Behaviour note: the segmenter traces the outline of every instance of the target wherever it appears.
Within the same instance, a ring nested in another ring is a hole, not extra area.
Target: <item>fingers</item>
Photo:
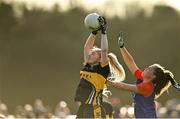
[[[99,16],[98,20],[101,27],[104,23],[104,21],[102,17],[103,16]]]
[[[118,44],[121,49],[122,47],[123,49],[124,45],[123,32],[119,32],[118,37]]]
[[[98,20],[100,24],[100,25],[104,25],[108,23],[107,22],[105,18],[106,17],[100,16],[99,16]]]
[[[123,37],[123,32],[121,30],[118,35],[118,39],[124,38]]]
[[[107,32],[106,33],[107,27],[107,23],[105,18],[101,16],[99,16],[98,20],[99,22],[102,34],[106,34]]]
[[[102,17],[104,24],[107,24],[107,22],[105,18],[105,17],[102,16]]]

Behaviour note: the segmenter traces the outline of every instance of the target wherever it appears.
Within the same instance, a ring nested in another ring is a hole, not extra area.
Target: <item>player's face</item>
[[[91,53],[89,55],[89,59],[90,63],[96,63],[100,62],[101,55],[99,54],[102,52],[98,51],[91,51]]]
[[[143,79],[147,81],[152,81],[155,77],[154,73],[155,67],[156,66],[151,65],[150,66],[146,68],[143,72]]]

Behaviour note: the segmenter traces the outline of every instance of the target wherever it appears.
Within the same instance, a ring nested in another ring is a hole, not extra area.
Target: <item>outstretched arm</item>
[[[152,93],[154,89],[154,88],[153,84],[147,83],[142,83],[135,85],[129,84],[122,82],[114,82],[107,80],[107,84],[108,84],[114,87],[115,88],[127,91],[131,91],[142,95],[146,97],[152,94]]]
[[[107,23],[105,18],[100,16],[98,20],[99,20],[100,25],[101,29],[101,64],[103,65],[108,63],[108,43],[106,30],[107,28]]]
[[[129,70],[134,74],[135,72],[138,68],[133,58],[130,53],[129,53],[125,47],[121,48],[120,47],[120,51],[124,60],[125,64],[127,65]]]
[[[120,51],[124,60],[124,61],[128,68],[133,74],[133,76],[135,72],[138,68],[139,69],[136,64],[133,57],[131,55],[127,50],[124,45],[123,35],[122,32],[120,32],[118,38],[118,42],[120,49]]]
[[[108,84],[114,87],[115,88],[127,91],[130,91],[138,93],[138,89],[136,85],[129,84],[121,82],[114,82],[107,80],[107,84]]]
[[[106,34],[102,34],[101,37],[101,64],[104,65],[102,64],[107,64],[108,62],[108,46],[107,35]]]
[[[88,55],[92,49],[95,41],[96,39],[96,35],[93,33],[91,33],[86,41],[85,45],[84,46],[84,61],[86,62],[88,59]]]

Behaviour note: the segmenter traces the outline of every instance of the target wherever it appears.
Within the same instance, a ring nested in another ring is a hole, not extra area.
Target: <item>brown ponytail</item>
[[[180,85],[175,81],[173,73],[168,70],[165,70],[164,67],[160,66],[162,65],[157,64],[153,64],[154,67],[155,65],[155,69],[154,73],[156,77],[153,81],[154,85],[155,85],[155,89],[154,89],[156,96],[157,99],[163,92],[167,91],[170,85],[172,84],[173,86],[174,87],[179,90],[180,90]]]
[[[176,81],[174,78],[173,74],[168,70],[165,70],[164,75],[165,73],[165,76],[171,83],[173,87],[179,90],[180,90],[180,86]]]

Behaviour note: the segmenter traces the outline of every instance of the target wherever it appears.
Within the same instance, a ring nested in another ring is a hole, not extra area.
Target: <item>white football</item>
[[[85,27],[90,28],[88,29],[94,30],[98,29],[100,26],[98,20],[98,19],[100,15],[99,15],[96,13],[91,13],[87,15],[84,20]]]

